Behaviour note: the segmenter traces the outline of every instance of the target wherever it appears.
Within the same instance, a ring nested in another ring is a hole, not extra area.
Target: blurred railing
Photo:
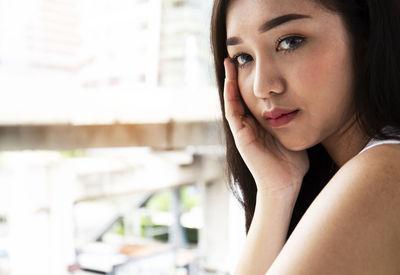
[[[221,144],[220,110],[218,104],[217,93],[215,89],[204,89],[196,91],[174,91],[163,89],[152,91],[134,92],[106,91],[93,94],[84,91],[74,94],[69,93],[43,94],[39,93],[21,96],[15,94],[4,98],[1,103],[0,118],[0,150],[21,150],[26,149],[59,150],[82,148],[109,147],[147,146],[159,149],[177,149],[192,145],[212,145]]]

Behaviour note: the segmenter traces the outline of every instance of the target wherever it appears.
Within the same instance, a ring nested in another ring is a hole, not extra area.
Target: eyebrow
[[[286,15],[279,16],[264,23],[258,28],[259,33],[263,33],[268,31],[274,28],[290,21],[307,18],[311,18],[310,16],[301,14],[284,14]],[[241,39],[237,37],[231,37],[226,40],[226,44],[227,46],[231,46],[236,45],[242,43]]]

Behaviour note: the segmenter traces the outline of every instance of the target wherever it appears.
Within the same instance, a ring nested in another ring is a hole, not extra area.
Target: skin
[[[400,236],[400,221],[398,217],[400,206],[400,163],[392,160],[400,160],[400,145],[380,145],[366,151],[347,162],[321,192],[314,201],[303,217],[266,274],[271,275],[279,275],[294,274],[298,275],[337,274],[347,274],[366,275],[381,274],[390,275],[400,274],[400,265],[398,259],[400,248],[399,242]]]
[[[380,145],[357,155],[366,142],[365,136],[354,121],[352,98],[353,91],[351,57],[351,41],[340,17],[308,0],[234,0],[227,10],[227,38],[235,38],[234,45],[227,46],[229,57],[225,61],[226,77],[224,94],[226,117],[230,126],[238,149],[255,180],[258,190],[255,215],[248,236],[242,259],[235,274],[272,274],[400,274],[400,267],[397,257],[399,253],[400,225],[398,210],[400,206],[400,160],[400,145]],[[305,149],[321,142],[332,158],[341,168],[314,201],[286,243],[284,239],[291,214],[291,207],[279,213],[268,212],[272,205],[294,205],[304,176],[309,166]],[[272,127],[262,116],[262,112],[274,107],[301,110],[290,123],[277,128]],[[262,33],[257,30],[263,23],[278,16],[293,13],[307,15],[306,19],[293,20]],[[276,40],[294,34],[306,39],[293,51],[285,52],[290,43],[279,44],[277,52]],[[233,57],[244,53],[238,60],[242,66],[236,66],[230,61]],[[252,114],[245,114],[245,103]]]
[[[227,47],[230,58],[245,52],[238,60],[243,66],[238,65],[238,85],[242,98],[259,124],[282,143],[288,149],[294,151],[304,150],[318,143],[322,143],[338,164],[342,165],[364,145],[365,141],[360,131],[352,129],[346,131],[354,120],[352,104],[352,86],[353,72],[350,40],[341,19],[338,15],[323,9],[312,1],[287,0],[283,1],[258,1],[246,0],[244,1],[235,1],[229,6],[227,16],[227,38],[240,37],[241,43]],[[262,116],[262,112],[273,108],[296,109],[300,110],[293,122],[278,128],[272,128]],[[260,34],[258,29],[266,20],[289,13],[300,13],[311,17],[290,21]],[[283,41],[276,47],[279,38],[289,37],[293,35],[300,36],[305,40],[292,41],[297,48],[290,45],[290,40]],[[338,142],[348,144],[350,139],[354,149],[336,150]],[[237,18],[246,18],[246,20],[237,20]]]

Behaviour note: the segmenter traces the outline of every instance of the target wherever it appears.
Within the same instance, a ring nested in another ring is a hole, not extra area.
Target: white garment
[[[383,140],[372,139],[358,154],[360,154],[365,151],[373,147],[383,144],[400,144],[400,140],[393,139]]]

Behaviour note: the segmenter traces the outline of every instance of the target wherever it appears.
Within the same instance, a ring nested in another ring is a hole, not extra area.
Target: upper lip
[[[262,115],[264,119],[276,119],[284,115],[297,111],[299,110],[295,109],[290,110],[286,109],[275,108],[270,111],[264,110],[266,111],[263,111]]]

